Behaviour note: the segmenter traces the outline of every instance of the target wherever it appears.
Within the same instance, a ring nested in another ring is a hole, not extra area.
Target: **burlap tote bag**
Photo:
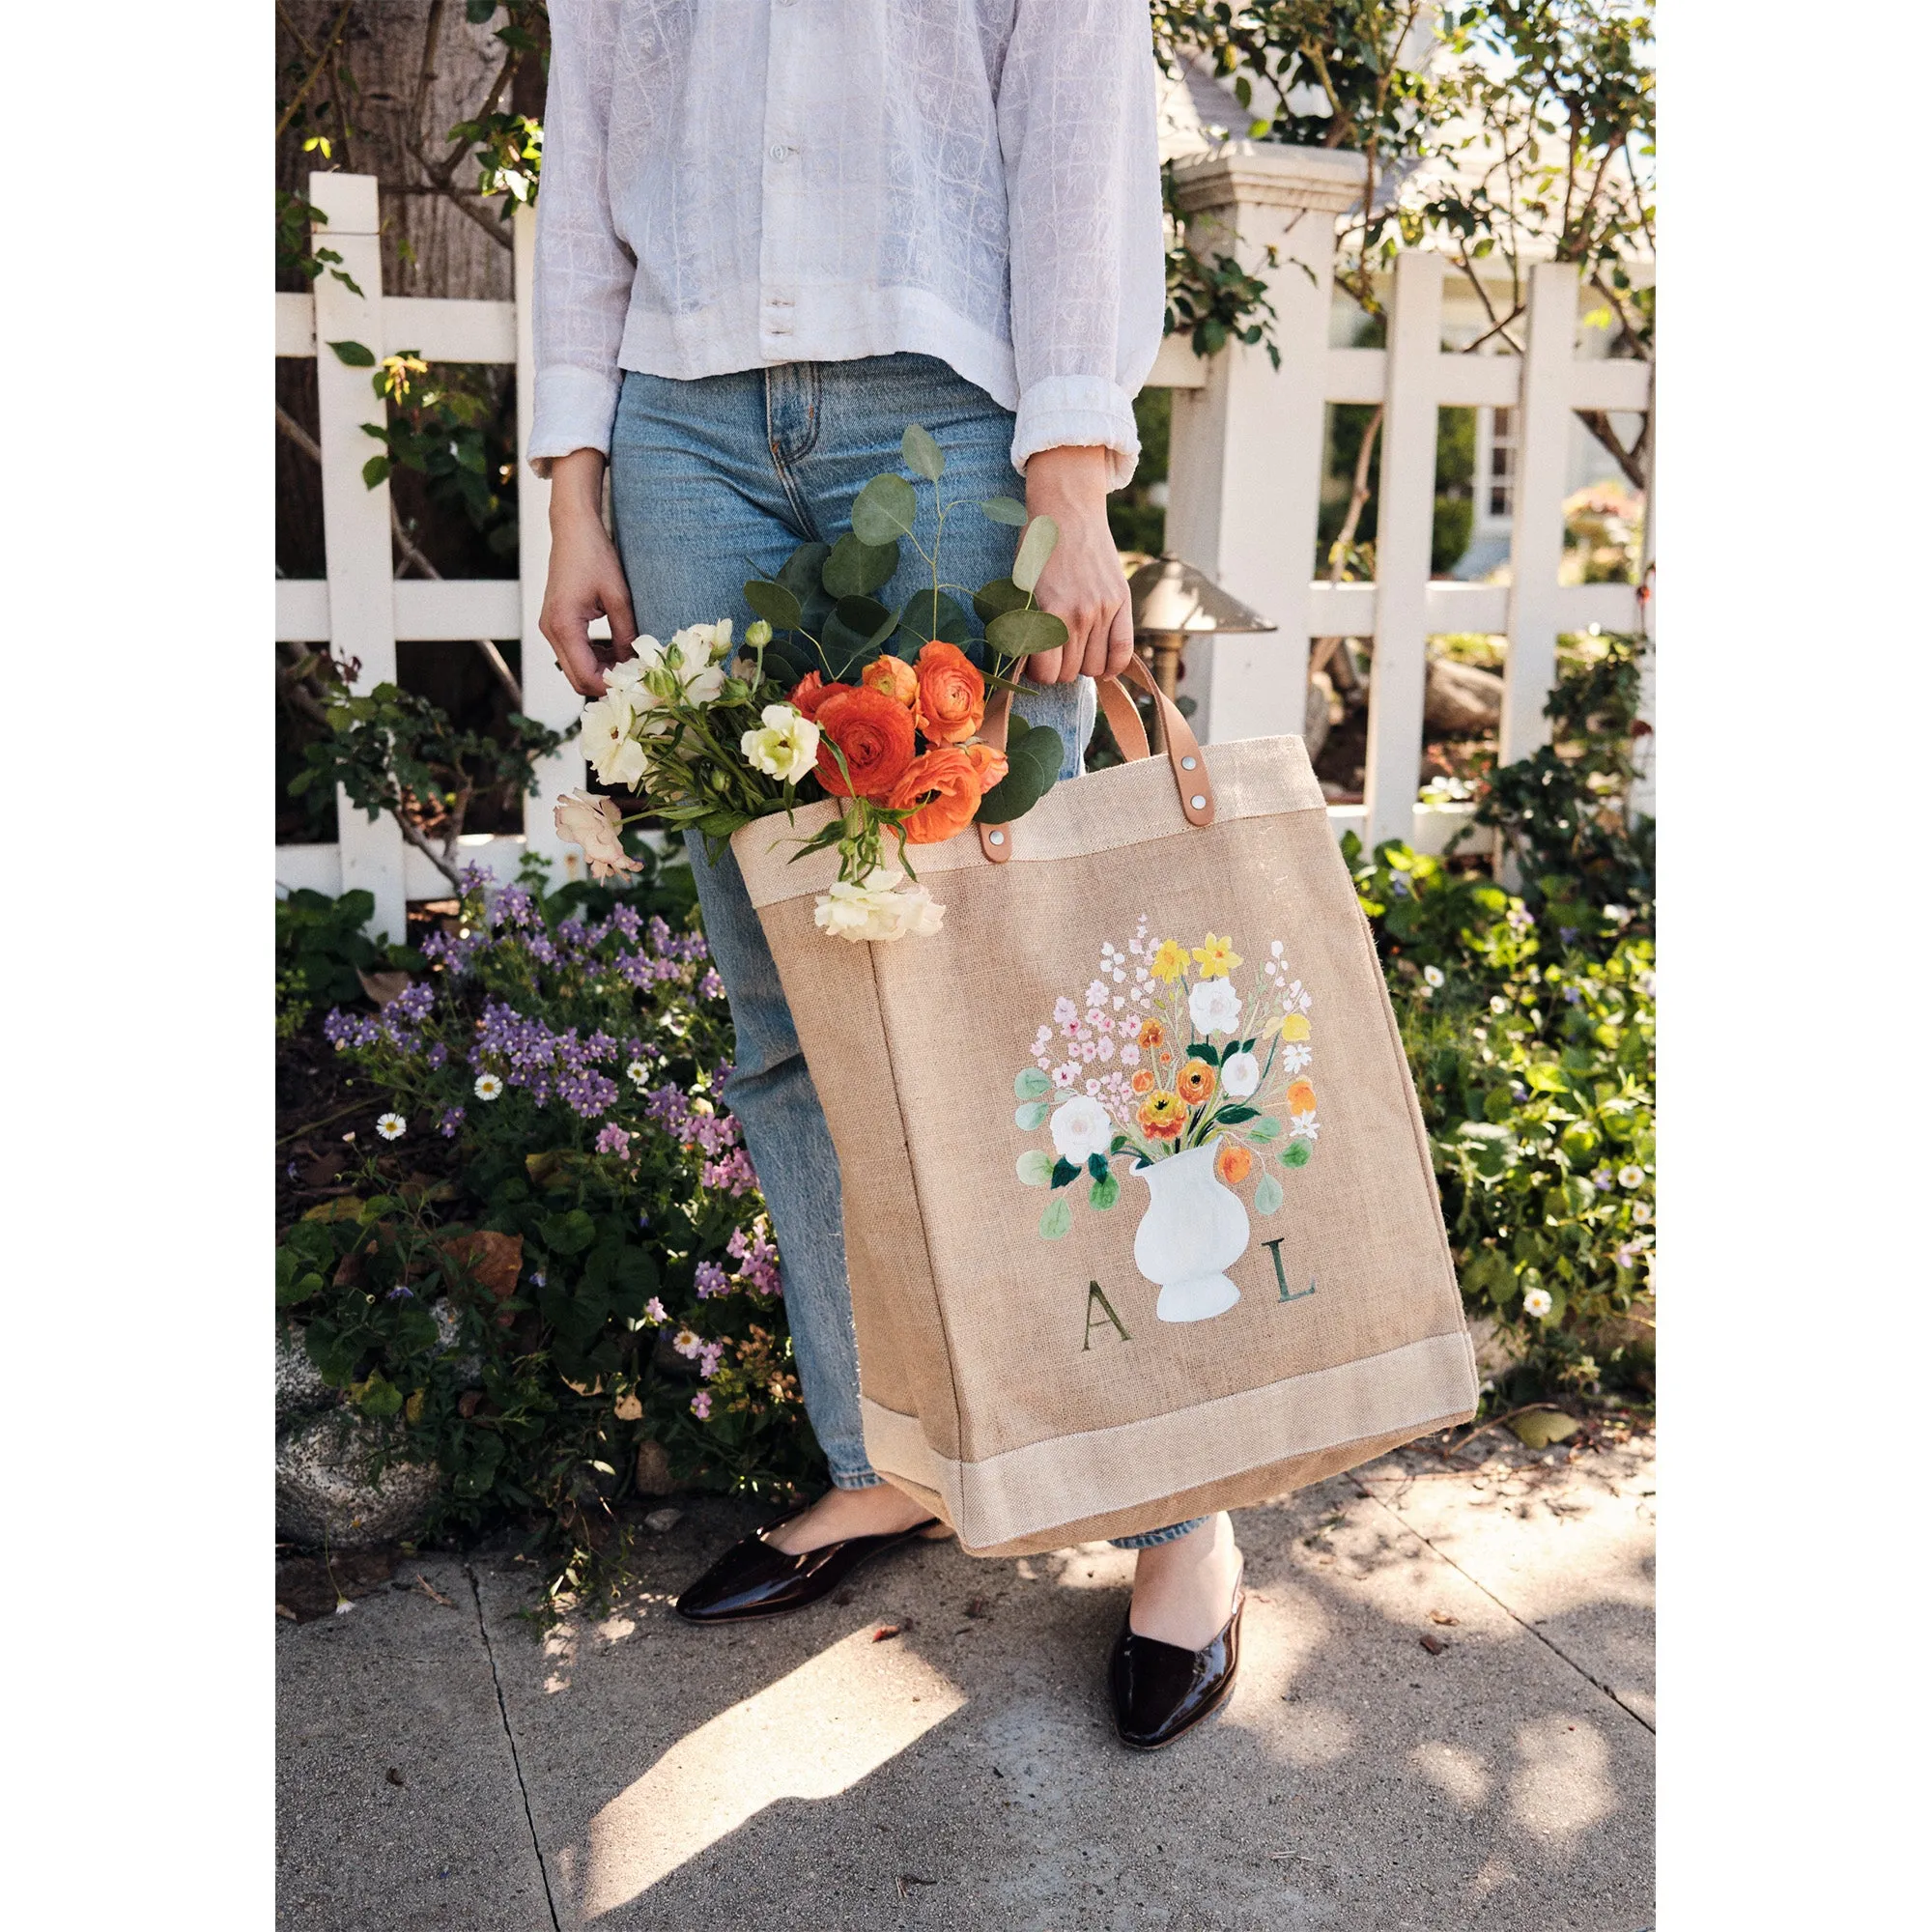
[[[791,858],[832,807],[747,825],[731,842],[772,950],[839,1158],[867,1451],[881,1475],[927,1503],[976,1554],[1016,1554],[1141,1531],[1291,1491],[1473,1413],[1477,1384],[1422,1124],[1375,951],[1299,738],[1277,736],[1202,748],[1163,698],[1167,754],[1153,757],[1123,690],[1102,684],[1102,699],[1128,762],[1053,788],[1023,819],[912,852],[919,875],[947,909],[940,933],[875,945],[829,936],[813,924],[813,900],[837,876],[833,852]]]

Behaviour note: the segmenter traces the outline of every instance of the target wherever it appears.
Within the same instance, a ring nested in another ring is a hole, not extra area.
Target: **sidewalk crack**
[[[480,1589],[473,1567],[466,1561],[461,1567],[471,1587],[479,1632],[489,1663],[501,1719],[525,1813],[532,1849],[543,1884],[547,1906],[554,1932],[562,1932],[544,1855],[521,1765],[520,1757],[481,1602]]]
[[[1404,1515],[1350,1475],[1350,1480],[1357,1492],[1393,1517],[1397,1523],[1466,1580],[1523,1629],[1655,1737],[1656,1725],[1626,1702],[1609,1685],[1599,1679],[1535,1625],[1530,1623],[1406,1519]]]

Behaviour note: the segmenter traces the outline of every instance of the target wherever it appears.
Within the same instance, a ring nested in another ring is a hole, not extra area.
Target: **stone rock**
[[[446,1352],[454,1349],[461,1335],[461,1321],[459,1312],[449,1297],[443,1295],[431,1304],[431,1312],[438,1322],[439,1336],[436,1346],[439,1352]],[[484,1365],[481,1353],[473,1351],[456,1357],[451,1367],[459,1382],[470,1385],[480,1384],[483,1378]]]
[[[665,1495],[672,1493],[676,1487],[671,1475],[668,1455],[662,1443],[647,1439],[639,1444],[637,1452],[635,1480],[638,1492],[642,1495]]]
[[[683,1512],[674,1508],[665,1507],[651,1512],[644,1519],[645,1528],[656,1534],[667,1533],[682,1520]]]
[[[276,1340],[275,1376],[275,1411],[277,1431],[286,1428],[295,1417],[338,1406],[342,1399],[339,1391],[327,1384],[304,1349],[300,1329],[279,1331]]]
[[[1447,659],[1433,658],[1428,662],[1425,696],[1425,723],[1429,727],[1455,737],[1476,736],[1495,728],[1499,723],[1504,684],[1501,674]]]
[[[276,1532],[283,1540],[345,1549],[367,1548],[412,1536],[421,1528],[443,1479],[434,1465],[395,1463],[372,1483],[366,1472],[381,1436],[370,1423],[347,1411],[327,1411],[299,1418],[278,1436],[276,1459]]]
[[[1334,696],[1333,685],[1324,671],[1311,675],[1307,691],[1304,712],[1303,743],[1311,766],[1318,760],[1331,725],[1331,707]]]

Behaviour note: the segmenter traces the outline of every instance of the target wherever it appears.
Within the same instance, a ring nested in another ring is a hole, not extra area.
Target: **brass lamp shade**
[[[1149,561],[1128,579],[1137,645],[1148,659],[1160,689],[1171,698],[1176,695],[1181,652],[1188,637],[1218,634],[1256,634],[1275,631],[1277,626],[1221,587],[1199,569],[1170,553]]]

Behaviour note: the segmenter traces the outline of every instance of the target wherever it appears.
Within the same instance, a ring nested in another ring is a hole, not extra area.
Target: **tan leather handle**
[[[1154,701],[1161,717],[1166,747],[1183,815],[1191,825],[1204,827],[1214,823],[1215,799],[1198,741],[1179,708],[1160,689],[1145,663],[1136,655],[1129,658],[1125,670]],[[1096,679],[1096,694],[1125,761],[1133,762],[1152,755],[1135,702],[1122,678]],[[988,698],[980,737],[997,750],[1005,749],[1009,714],[1009,693],[998,689]],[[1011,826],[980,824],[977,827],[983,854],[990,863],[1003,864],[1012,857]]]

